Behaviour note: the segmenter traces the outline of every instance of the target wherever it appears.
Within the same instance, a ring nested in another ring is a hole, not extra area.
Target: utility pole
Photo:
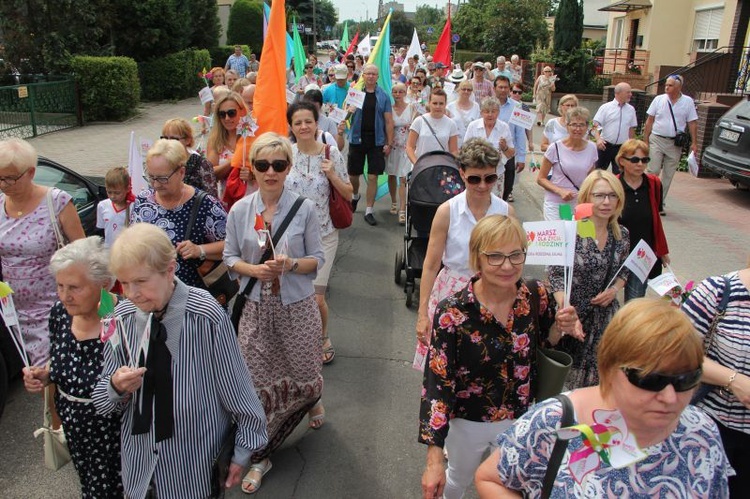
[[[317,52],[317,28],[316,21],[317,23],[316,14],[316,6],[317,0],[312,0],[313,14],[313,39],[314,41],[313,46],[312,53],[316,54]]]

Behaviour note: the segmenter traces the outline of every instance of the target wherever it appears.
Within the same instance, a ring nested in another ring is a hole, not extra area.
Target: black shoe
[[[377,225],[377,222],[374,217],[373,214],[369,213],[364,216],[364,220],[370,225],[373,226]]]
[[[356,198],[352,197],[351,202],[351,206],[352,212],[355,212],[356,210],[359,199],[360,198]]]

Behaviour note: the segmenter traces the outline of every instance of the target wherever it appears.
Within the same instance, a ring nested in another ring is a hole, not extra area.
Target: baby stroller
[[[406,221],[403,250],[397,251],[395,259],[395,281],[399,286],[402,281],[402,271],[405,271],[404,291],[406,295],[406,307],[412,307],[416,278],[420,278],[426,253],[432,222],[438,207],[444,202],[462,192],[465,187],[459,173],[458,162],[452,154],[442,151],[431,151],[419,157],[407,179]]]

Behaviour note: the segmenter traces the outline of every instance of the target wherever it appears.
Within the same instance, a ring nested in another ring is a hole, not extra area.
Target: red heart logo
[[[535,240],[535,236],[536,236],[535,232],[531,231],[528,233],[528,237],[529,241],[533,242]]]
[[[644,249],[642,248],[638,250],[637,255],[640,258],[644,258],[646,253]]]

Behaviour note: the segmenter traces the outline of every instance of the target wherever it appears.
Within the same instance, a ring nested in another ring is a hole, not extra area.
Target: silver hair
[[[32,145],[23,139],[15,138],[11,138],[0,141],[0,168],[6,168],[15,166],[20,173],[24,173],[29,169],[36,166],[38,160],[36,151]]]
[[[59,272],[77,264],[83,266],[86,270],[89,278],[92,282],[105,284],[108,289],[114,282],[114,278],[109,270],[109,251],[104,247],[102,238],[98,236],[91,236],[86,238],[74,241],[55,252],[50,261],[49,269],[54,276]]]
[[[480,111],[486,111],[499,110],[500,106],[500,101],[495,97],[490,97],[483,100],[480,106]]]

